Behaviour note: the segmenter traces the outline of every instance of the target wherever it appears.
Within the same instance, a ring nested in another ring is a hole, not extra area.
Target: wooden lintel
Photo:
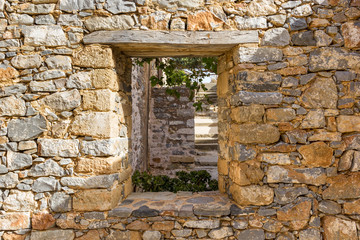
[[[222,54],[238,44],[249,43],[258,43],[259,41],[258,30],[248,31],[236,31],[208,32],[200,31],[196,32],[182,31],[155,31],[125,30],[121,30],[117,31],[100,31],[94,32],[84,37],[84,44],[99,44],[112,45],[117,47],[127,55],[136,57],[155,56],[217,56]]]

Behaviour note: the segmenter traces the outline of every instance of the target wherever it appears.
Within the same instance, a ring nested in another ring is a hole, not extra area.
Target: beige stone
[[[0,100],[0,116],[23,116],[26,114],[26,110],[25,101],[12,95],[13,96],[2,98]]]
[[[218,173],[223,175],[226,176],[229,174],[229,161],[220,158],[218,161],[217,168],[218,166]]]
[[[345,202],[343,206],[345,214],[351,214],[349,215],[356,214],[360,214],[360,200],[354,200],[356,201],[349,202]]]
[[[248,106],[242,106],[234,108],[231,110],[231,114],[230,116],[232,120],[238,123],[254,122],[259,123],[263,122],[263,116],[265,112],[264,107],[265,106],[259,105],[252,105]]]
[[[111,68],[115,67],[111,48],[107,47],[93,46],[87,46],[82,49],[80,49],[74,53],[73,60],[73,65],[82,67],[103,68]]]
[[[98,89],[109,89],[114,91],[118,91],[119,89],[119,80],[117,75],[115,71],[110,69],[96,69],[91,72],[91,77],[93,86]]]
[[[326,216],[322,218],[322,224],[324,231],[324,239],[329,240],[353,240],[358,238],[357,233],[356,223],[353,221],[343,219],[332,216]]]
[[[294,120],[296,118],[296,114],[294,109],[288,108],[278,108],[274,109],[267,109],[266,113],[266,117],[267,121],[274,122],[286,122]]]
[[[254,143],[262,143],[267,144],[274,143],[278,141],[280,137],[280,133],[278,129],[275,126],[267,124],[244,124],[240,125],[234,124],[231,127],[230,140],[245,144]]]
[[[232,184],[230,188],[230,192],[232,195],[235,201],[240,205],[248,206],[249,205],[254,205],[258,206],[267,205],[271,204],[273,201],[274,193],[273,189],[267,186],[252,185],[248,186],[240,186],[236,184]]]
[[[229,75],[226,71],[218,75],[217,86],[217,91],[218,97],[226,97],[229,91]]]
[[[305,166],[314,167],[328,167],[331,165],[333,156],[333,149],[329,147],[323,142],[317,142],[308,145],[304,145],[302,146],[298,149],[299,153],[303,156],[304,160],[303,158],[302,164]]]
[[[283,221],[289,221],[308,220],[310,217],[310,213],[311,207],[312,205],[310,201],[304,201],[294,205],[286,206],[282,208],[277,211],[277,216],[278,220]]]
[[[310,108],[332,108],[332,109],[336,108],[338,96],[337,95],[337,90],[336,85],[333,79],[329,78],[317,78],[313,83],[304,93],[302,96],[302,103],[305,107]]]
[[[343,199],[352,199],[359,198],[360,196],[360,172],[355,172],[357,173],[352,173],[349,175],[339,175],[335,177],[332,178],[330,183],[331,183],[329,187],[323,191],[323,198],[326,199],[336,200]]]
[[[245,185],[255,184],[259,183],[262,179],[264,175],[263,171],[260,168],[260,166],[252,165],[246,163],[242,163],[237,161],[231,161],[230,163],[229,172],[229,176],[232,181],[241,186],[247,186]]]
[[[341,29],[344,39],[345,43],[345,47],[350,48],[355,48],[360,47],[360,22],[358,21],[356,22],[347,22],[342,25]]]
[[[337,123],[338,131],[342,133],[353,132],[355,132],[360,131],[360,116],[354,116],[344,115],[340,115],[337,119]]]
[[[149,229],[150,229],[150,225],[147,223],[143,221],[137,220],[136,220],[132,222],[126,226],[126,229],[130,230],[139,231],[145,231]]]
[[[308,138],[309,141],[341,141],[341,133],[337,132],[317,131],[314,135],[313,135]]]
[[[121,193],[122,187],[116,184],[111,190],[101,189],[81,190],[75,193],[73,199],[73,211],[105,211],[110,210],[114,208],[118,205],[119,201],[121,198]]]
[[[18,77],[19,76],[19,72],[14,68],[8,65],[0,65],[0,87],[9,86],[13,84],[14,78]]]
[[[116,102],[115,101],[116,97],[116,93],[115,93],[108,89],[104,89],[102,90],[87,90],[82,92],[83,108],[84,110],[105,111],[111,111],[115,110],[115,106]]]
[[[9,196],[7,197],[3,203],[3,209],[6,211],[34,211],[37,207],[37,203],[34,199],[34,195],[32,192],[28,191],[25,192],[17,190],[11,190]]]
[[[25,240],[26,236],[27,235],[22,235],[14,234],[7,232],[5,232],[2,236],[2,240]]]
[[[23,229],[30,228],[30,213],[28,212],[6,212],[0,215],[0,230],[18,230]]]
[[[80,158],[78,162],[77,161],[76,171],[86,173],[103,174],[107,174],[119,172],[121,168],[121,164],[123,159],[122,157],[110,157],[108,158]]]
[[[262,153],[260,159],[262,160],[260,161],[266,162],[271,164],[284,165],[290,165],[291,163],[291,162],[290,158],[288,154],[280,153]]]
[[[273,0],[255,0],[250,2],[247,12],[251,15],[254,16],[263,16],[272,15],[276,13],[277,11],[277,7],[274,2]]]
[[[74,135],[87,136],[102,138],[110,138],[119,136],[119,120],[118,115],[113,112],[87,112],[89,113],[84,113],[80,115],[75,116],[74,120],[71,126],[70,132]]]

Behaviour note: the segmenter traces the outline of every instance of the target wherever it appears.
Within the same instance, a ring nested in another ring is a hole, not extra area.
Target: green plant
[[[145,63],[150,63],[154,60],[155,67],[163,72],[165,76],[151,76],[150,79],[152,87],[157,86],[162,86],[166,87],[166,94],[180,98],[180,92],[174,87],[179,86],[185,86],[190,90],[189,100],[194,101],[195,94],[201,89],[204,91],[208,90],[203,82],[204,78],[209,76],[213,73],[216,73],[218,60],[214,57],[191,57],[193,58],[186,57],[181,58],[168,58],[164,59],[156,58],[150,58],[136,59],[135,63],[141,66]],[[203,101],[211,103],[207,95],[205,95],[205,100],[195,101],[193,105],[194,105],[196,111],[201,111]]]
[[[197,192],[218,190],[218,184],[217,180],[212,180],[210,174],[206,170],[194,171],[189,172],[181,171],[177,172],[175,178],[171,178],[165,175],[157,175],[155,176],[147,172],[142,172],[141,174],[138,170],[133,173],[132,179],[133,183],[138,190],[149,192],[155,192],[168,191],[172,192],[185,191]]]

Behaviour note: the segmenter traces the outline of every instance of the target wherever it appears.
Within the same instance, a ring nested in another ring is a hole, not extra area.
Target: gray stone
[[[66,77],[66,75],[63,71],[57,70],[49,70],[47,71],[43,71],[45,72],[38,73],[34,75],[34,80],[48,80],[53,79],[62,78]]]
[[[36,68],[40,67],[41,63],[42,63],[41,56],[37,54],[33,54],[35,55],[18,55],[12,59],[11,58],[11,63],[15,68],[19,69],[32,68]]]
[[[311,7],[310,4],[305,4],[307,5],[302,5],[295,8],[291,11],[291,14],[296,17],[305,17],[311,15],[313,12]]]
[[[246,161],[254,159],[256,155],[256,151],[255,149],[248,146],[237,143],[234,143],[234,148],[233,146],[230,150],[230,152],[232,159],[235,159],[239,161]]]
[[[271,24],[273,24],[275,26],[279,27],[284,25],[286,20],[286,15],[272,15],[274,16],[269,16],[267,17]]]
[[[132,216],[139,218],[150,217],[154,217],[158,216],[160,212],[158,210],[149,208],[148,206],[141,206],[141,207],[137,209],[132,212]]]
[[[33,92],[56,92],[57,90],[57,89],[54,82],[51,80],[49,81],[44,81],[40,82],[36,81],[31,81],[30,84],[30,90]]]
[[[326,176],[324,168],[313,168],[295,169],[279,166],[270,166],[267,172],[268,183],[302,183],[314,185],[318,186],[326,183]]]
[[[113,14],[125,13],[134,12],[136,11],[136,7],[135,3],[130,1],[124,0],[106,0],[106,2],[104,6],[104,8]]]
[[[278,62],[280,63],[277,63],[269,65],[268,64],[268,68],[267,66],[268,70],[272,71],[274,70],[278,70],[284,68],[286,68],[288,65],[288,63],[282,62],[284,63]]]
[[[20,44],[19,40],[13,39],[7,39],[9,40],[0,41],[0,46],[1,48],[12,47],[19,47],[20,45]]]
[[[267,27],[267,22],[266,18],[262,17],[249,18],[239,17],[241,16],[236,16],[235,19],[236,24],[238,29],[241,30],[261,29],[266,29]]]
[[[0,11],[3,11],[4,10],[5,0],[0,0]]]
[[[87,219],[91,220],[92,219],[101,220],[105,220],[106,218],[105,213],[103,212],[85,212],[84,214],[84,218]]]
[[[10,151],[8,151],[7,154],[7,166],[10,171],[14,170],[18,170],[26,168],[32,165],[32,159],[31,155],[21,153],[17,153]]]
[[[37,205],[36,201],[34,199],[34,194],[31,192],[26,192],[15,190],[11,190],[9,196],[5,198],[5,200],[3,203],[3,209],[10,212],[15,211],[19,211],[24,212],[29,211],[33,211],[36,209]]]
[[[10,25],[32,25],[34,23],[34,19],[30,16],[27,14],[21,14],[11,13],[8,20]]]
[[[317,229],[305,229],[307,230],[303,230],[299,232],[299,240],[321,240],[322,238],[321,239],[321,234],[319,230]]]
[[[18,146],[18,150],[23,151],[23,150],[36,149],[37,147],[37,145],[35,141],[23,141],[19,142]]]
[[[276,13],[277,11],[277,7],[274,1],[275,0],[252,0],[248,6],[247,12],[249,15],[256,16],[263,16],[272,15]]]
[[[248,104],[264,104],[264,105],[268,104],[272,105],[273,104],[280,104],[282,101],[283,97],[281,93],[275,92],[252,92],[240,91],[238,92],[232,96],[231,95],[230,104],[233,106],[237,106],[243,104],[241,103]]]
[[[17,184],[19,184],[18,175],[17,173],[9,172],[9,173],[2,175],[0,175],[0,188],[12,188],[16,187]]]
[[[287,29],[283,28],[274,28],[266,31],[262,40],[262,45],[267,46],[284,46],[289,45],[290,41],[290,36]]]
[[[53,16],[51,15],[39,15],[35,17],[35,24],[42,25],[52,25],[56,24],[56,22]]]
[[[75,237],[74,231],[72,230],[47,230],[43,231],[31,231],[31,235],[30,239],[33,240],[50,240],[48,239],[57,240],[73,240]]]
[[[324,128],[326,123],[324,113],[322,109],[318,109],[316,110],[310,110],[307,114],[305,118],[303,120],[300,127],[303,129]]]
[[[296,18],[290,17],[289,20],[290,27],[291,31],[296,31],[304,29],[306,29],[308,26],[305,18]]]
[[[38,139],[38,143],[40,151],[39,150],[39,155],[45,157],[53,157],[57,156],[64,157],[77,157],[79,153],[79,140],[75,139],[76,140],[50,139]]]
[[[284,79],[282,83],[281,87],[297,87],[299,83],[299,80],[296,78],[292,77],[288,77]]]
[[[22,94],[26,92],[27,88],[26,85],[22,84],[15,84],[13,85],[1,88],[0,91],[0,97],[5,97],[18,94]]]
[[[0,174],[4,174],[9,172],[6,166],[4,165],[0,165]]]
[[[219,229],[214,229],[209,232],[208,236],[212,239],[223,239],[227,237],[233,236],[233,231],[231,227],[223,227]]]
[[[37,115],[37,116],[31,118],[21,119],[15,119],[11,120],[8,124],[8,136],[11,141],[20,141],[31,140],[36,138],[42,134],[43,132],[47,130],[47,123],[45,118],[41,115]]]
[[[204,0],[174,0],[170,1],[166,0],[152,0],[153,3],[158,4],[160,8],[165,9],[176,9],[181,8],[192,9],[200,7],[204,2]]]
[[[77,72],[79,73],[72,74],[69,78],[66,84],[66,87],[72,89],[88,89],[92,88],[92,83],[91,76],[90,72]]]
[[[294,45],[303,46],[314,46],[316,45],[316,41],[314,37],[314,33],[311,31],[304,31],[306,32],[302,32],[294,34],[293,34],[291,38],[292,42]]]
[[[184,227],[192,228],[209,229],[214,229],[220,227],[220,221],[218,220],[189,220],[184,223]]]
[[[63,92],[58,92],[50,95],[46,97],[39,101],[41,105],[45,104],[55,111],[59,112],[66,111],[70,111],[77,107],[79,107],[81,103],[81,96],[78,90],[76,89],[72,90]]]
[[[112,138],[103,140],[86,141],[82,141],[81,144],[81,152],[86,155],[99,156],[116,156],[124,154],[127,151],[128,147],[128,140],[124,138]]]
[[[66,45],[67,41],[66,37],[64,32],[60,26],[47,26],[43,25],[41,26],[28,26],[23,29],[24,37],[25,37],[24,42],[25,45],[36,46],[47,46],[51,47],[62,46]]]
[[[230,207],[226,205],[214,204],[199,204],[195,205],[193,210],[195,215],[204,216],[208,216],[217,217],[226,216],[230,214]]]
[[[356,73],[348,71],[336,71],[335,73],[335,77],[338,82],[349,81],[351,81],[355,79],[356,77]]]
[[[60,10],[72,13],[74,11],[80,10],[79,11],[91,9],[95,9],[94,2],[93,0],[60,0]]]
[[[276,215],[276,209],[269,208],[265,208],[261,207],[258,211],[258,214],[261,216],[271,216]]]
[[[56,176],[60,177],[65,175],[65,170],[59,166],[60,165],[51,159],[49,159],[43,163],[32,166],[32,167],[28,173],[28,175],[33,177],[48,176]]]
[[[82,25],[82,23],[78,16],[74,14],[61,14],[58,20],[58,24],[60,25],[67,26],[76,26],[81,27]]]
[[[64,192],[57,192],[53,194],[50,199],[50,207],[52,211],[57,212],[64,212],[71,211],[71,196],[67,194]]]
[[[58,55],[56,56],[52,56],[46,59],[45,62],[47,65],[49,69],[55,69],[68,70],[72,69],[71,60],[71,58],[67,56],[64,56]]]
[[[61,184],[75,189],[85,189],[106,188],[111,188],[114,184],[119,178],[119,174],[113,174],[111,175],[103,175],[95,176],[87,178],[75,177],[65,177],[61,178]]]
[[[278,203],[279,204],[287,204],[292,202],[298,198],[299,196],[308,194],[308,189],[305,187],[290,187],[288,188],[275,188],[275,195],[274,202]]]
[[[171,233],[176,237],[181,237],[185,238],[191,236],[192,232],[192,230],[190,229],[184,229],[180,230],[172,230]]]
[[[300,1],[289,1],[287,2],[286,2],[282,4],[281,5],[282,8],[286,9],[290,9],[298,6],[301,5],[302,2]]]
[[[307,144],[306,143],[308,137],[308,133],[304,130],[295,129],[295,130],[288,131],[287,130],[286,135],[291,144],[299,143],[303,144]]]
[[[236,64],[241,63],[247,63],[245,62],[255,63],[273,61],[281,61],[283,56],[283,54],[281,49],[266,47],[268,48],[247,47],[239,47],[238,51],[235,51],[234,58],[234,60]]]
[[[145,240],[161,240],[162,236],[162,234],[158,231],[151,231],[147,230],[149,231],[145,231],[142,236],[142,239]]]
[[[52,177],[39,177],[32,185],[32,187],[33,191],[38,193],[41,192],[47,192],[56,191],[60,189],[60,186],[59,181]]]
[[[265,240],[265,237],[264,230],[257,229],[253,229],[251,230],[246,230],[242,231],[237,235],[237,239],[240,240],[245,240],[243,239],[250,240]]]
[[[110,212],[109,210],[108,216],[111,217],[127,218],[131,216],[132,210],[131,208],[123,207],[119,207],[114,209],[113,208]]]
[[[320,211],[326,214],[334,215],[342,213],[341,212],[341,205],[333,201],[325,200],[324,200],[320,202],[318,207]]]
[[[245,71],[241,71],[236,74],[235,78],[236,82],[236,89],[239,90],[251,91],[258,92],[262,92],[277,91],[280,86],[282,79],[281,75],[270,72],[265,72]]]
[[[0,116],[25,116],[26,112],[26,108],[25,101],[14,96],[8,96],[10,97],[1,98],[0,101]]]
[[[329,46],[332,42],[333,39],[322,30],[318,30],[314,32],[314,37],[316,41],[316,46],[320,47]]]
[[[52,12],[55,8],[55,4],[32,4],[28,3],[23,5],[19,8],[19,12],[21,13],[25,13],[34,15],[37,14],[48,14]]]
[[[233,228],[240,230],[246,229],[248,226],[248,221],[244,219],[245,220],[234,220],[232,223]]]
[[[114,15],[116,16],[106,17],[97,17],[97,16],[86,19],[84,23],[86,27],[89,31],[108,30],[124,30],[131,29],[135,24],[135,23],[132,17],[128,15]]]

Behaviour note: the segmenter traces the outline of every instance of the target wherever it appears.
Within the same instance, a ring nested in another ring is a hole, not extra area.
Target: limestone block
[[[290,41],[290,35],[287,29],[283,28],[274,28],[266,31],[262,40],[262,45],[267,46],[284,46],[289,45]]]
[[[222,26],[224,22],[213,14],[212,12],[208,11],[199,11],[193,14],[189,14],[187,22],[187,30],[192,31],[212,30],[216,28],[222,27]]]
[[[102,157],[107,156],[122,156],[122,157],[126,156],[128,149],[128,147],[129,143],[127,138],[112,138],[110,139],[99,140],[87,141],[82,141],[81,144],[81,152],[87,155],[98,156]]]
[[[121,1],[115,0],[106,0],[106,2],[104,6],[105,9],[114,14],[124,13],[135,12],[136,10],[136,4],[133,2],[128,1],[124,0],[119,0]]]
[[[294,221],[305,220],[309,220],[310,216],[311,207],[312,205],[310,201],[299,201],[301,202],[294,204],[296,205],[290,204],[285,206],[281,208],[277,211],[277,216],[278,220],[283,221]]]
[[[234,60],[236,64],[243,63],[255,63],[273,61],[281,61],[283,56],[282,50],[281,49],[266,47],[268,48],[247,47],[238,47],[238,48],[234,53]]]
[[[45,213],[40,213],[36,214],[33,214],[31,221],[32,227],[32,229],[37,230],[46,230],[50,228],[55,226],[55,219],[51,214]]]
[[[86,19],[84,23],[86,27],[90,32],[94,31],[105,30],[124,30],[131,29],[135,24],[134,20],[133,19],[130,15],[113,15],[115,16],[107,17],[100,17],[96,16]]]
[[[107,188],[111,188],[114,184],[119,178],[119,174],[112,174],[110,175],[100,175],[86,178],[76,177],[62,177],[60,183],[64,186],[66,186],[75,189],[92,189]]]
[[[87,173],[102,174],[108,174],[113,173],[120,172],[121,166],[123,159],[122,157],[111,157],[107,158],[80,158],[77,165],[76,170],[76,171],[81,172]]]
[[[191,9],[197,8],[203,5],[204,4],[204,0],[175,0],[171,1],[163,0],[152,0],[152,3],[159,5],[160,8],[163,9],[176,9],[180,7],[181,8],[186,8],[190,10]]]
[[[34,194],[30,191],[25,192],[17,190],[11,190],[9,195],[5,200],[3,203],[3,207],[5,211],[18,211],[16,212],[25,211],[34,211],[37,207],[37,203],[34,199]]]
[[[273,189],[267,186],[252,185],[248,186],[239,186],[236,184],[232,184],[230,187],[230,192],[232,195],[235,201],[240,205],[248,206],[249,205],[254,205],[258,206],[267,205],[271,204],[273,201],[274,193]]]
[[[278,141],[280,137],[280,133],[277,127],[267,124],[245,124],[237,125],[233,124],[231,128],[231,132],[230,139],[237,142],[244,144],[255,143],[263,143],[267,144],[274,143]]]
[[[48,70],[43,72],[35,74],[33,78],[35,80],[42,80],[40,81],[47,80],[61,78],[67,77],[66,76],[65,72],[64,72],[60,70]]]
[[[337,127],[339,132],[344,133],[349,132],[353,132],[360,131],[360,116],[352,116],[342,115],[337,118]]]
[[[55,212],[64,212],[71,211],[71,196],[67,194],[64,192],[56,192],[51,196],[50,201],[50,208]]]
[[[2,98],[0,100],[0,116],[25,116],[26,112],[26,110],[25,101],[12,95],[13,96]]]
[[[345,47],[350,48],[355,48],[360,47],[360,22],[358,21],[354,21],[356,22],[347,22],[343,24],[341,28],[342,34],[344,38],[345,43]]]
[[[57,55],[58,56],[54,56],[48,57],[45,61],[45,62],[48,67],[48,69],[56,69],[67,70],[71,70],[72,68],[71,62],[71,58],[67,56]]]
[[[79,153],[79,140],[70,140],[58,139],[38,139],[39,153],[40,156],[49,157],[53,157],[57,156],[64,157],[77,157]]]
[[[229,91],[229,75],[226,71],[219,74],[217,84],[217,93],[219,97],[226,97]]]
[[[15,119],[11,120],[8,124],[8,136],[11,141],[20,141],[31,140],[36,138],[42,134],[47,128],[47,123],[45,119],[42,115],[38,115],[36,116],[31,118],[21,119]]]
[[[119,201],[121,198],[121,191],[122,189],[120,185],[115,185],[111,190],[103,189],[80,190],[74,194],[73,201],[73,211],[105,211],[110,210],[114,208],[118,205]]]
[[[33,231],[32,230],[30,239],[33,240],[50,240],[48,239],[59,240],[64,239],[69,240],[73,240],[75,237],[74,231],[72,230],[47,230],[45,231]]]
[[[275,197],[274,202],[281,204],[287,204],[292,202],[299,197],[299,196],[308,194],[309,190],[305,187],[290,187],[282,188],[280,187],[275,189]]]
[[[30,90],[33,92],[56,92],[57,90],[57,88],[54,82],[55,81],[49,80],[51,81],[44,81],[40,82],[36,81],[31,81],[30,84]]]
[[[19,182],[18,175],[17,173],[9,172],[9,173],[1,175],[0,176],[0,187],[3,188],[14,188]]]
[[[113,68],[114,66],[114,62],[111,48],[107,47],[93,46],[86,46],[85,48],[81,49],[74,53],[73,60],[73,65],[82,67],[101,68]]]
[[[9,65],[5,64],[0,64],[0,87],[12,85],[13,83],[14,78],[18,77],[19,76],[19,72],[14,68]]]
[[[48,14],[52,12],[55,8],[55,4],[39,4],[25,3],[20,5],[18,12],[22,13],[33,14]]]
[[[303,17],[311,15],[313,12],[311,7],[310,4],[304,4],[306,5],[302,5],[295,8],[291,11],[291,14],[296,17]]]
[[[42,61],[41,56],[37,54],[33,55],[18,55],[13,58],[12,57],[11,63],[14,67],[18,69],[37,68],[41,65]]]
[[[277,6],[276,6],[274,1],[272,0],[253,0],[255,1],[251,1],[248,7],[247,12],[252,16],[263,16],[272,15],[276,13],[277,11]]]
[[[192,228],[209,229],[214,229],[220,227],[220,221],[218,220],[199,220],[197,221],[193,220],[189,220],[184,223],[184,227]]]
[[[118,91],[119,89],[119,80],[115,71],[108,69],[94,69],[96,70],[92,71],[91,77],[93,86],[98,89],[109,89],[114,91]]]
[[[61,187],[59,181],[57,180],[53,177],[41,177],[34,181],[34,182],[32,185],[32,190],[37,193],[47,192],[51,192],[60,190]]]
[[[8,151],[7,154],[7,166],[9,170],[18,170],[26,168],[32,165],[32,159],[31,155],[22,153],[18,153],[10,151]]]
[[[102,90],[94,90],[84,91],[82,92],[83,102],[83,108],[84,110],[105,111],[111,111],[115,110],[116,101],[115,103],[116,95],[116,93],[108,89],[104,89]]]
[[[51,26],[44,25],[40,26],[29,26],[25,27],[23,31],[25,39],[24,38],[24,43],[25,45],[36,46],[47,46],[51,47],[62,46],[66,45],[67,41],[67,39],[64,32],[60,26]]]
[[[79,107],[81,103],[81,96],[78,90],[74,89],[69,91],[59,92],[49,95],[39,101],[40,106],[41,105],[46,105],[48,106],[55,111],[61,112],[64,111],[70,111],[77,107]]]
[[[29,176],[37,177],[46,176],[56,176],[60,177],[65,175],[66,174],[64,169],[61,167],[60,167],[58,163],[51,159],[47,160],[43,163],[37,164],[32,166],[28,173]]]
[[[9,24],[12,25],[30,25],[34,24],[34,18],[27,14],[22,14],[12,13],[10,14],[9,15]]]
[[[320,128],[324,128],[326,123],[324,113],[322,109],[318,109],[316,110],[310,110],[307,114],[305,118],[303,120],[300,126],[303,129],[309,129]]]
[[[19,230],[23,229],[30,228],[30,212],[5,212],[0,215],[0,230],[7,230],[5,231],[12,230]]]
[[[83,1],[81,0],[60,0],[60,10],[73,13],[71,12],[78,10],[84,10],[93,9],[95,8],[94,1],[88,0]]]
[[[72,88],[79,89],[88,89],[92,88],[93,84],[92,83],[91,76],[90,72],[77,72],[79,73],[72,74],[67,81],[66,86],[67,88],[74,89]]]
[[[71,126],[70,132],[74,135],[87,136],[102,138],[111,138],[119,136],[119,116],[113,112],[88,112],[90,113],[85,113],[75,116],[74,120]]]
[[[343,206],[345,213],[346,214],[360,214],[360,200],[354,200],[356,201],[349,202],[345,202]]]
[[[233,106],[237,106],[243,104],[241,103],[250,104],[264,104],[262,105],[271,104],[279,104],[282,102],[283,98],[282,94],[278,92],[254,92],[240,91],[230,97],[230,104]]]
[[[266,29],[267,27],[267,21],[265,17],[260,17],[246,18],[238,16],[235,17],[235,22],[238,29],[241,30],[261,29]]]

